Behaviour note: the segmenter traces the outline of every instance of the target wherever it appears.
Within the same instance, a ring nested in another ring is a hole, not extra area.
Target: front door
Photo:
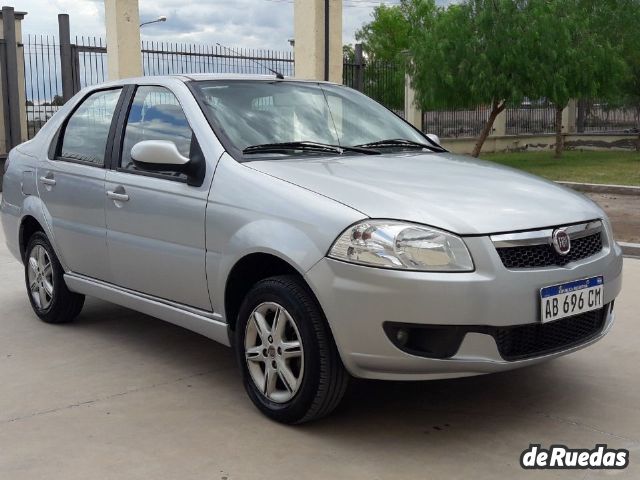
[[[61,260],[71,271],[110,282],[109,264],[107,256],[105,213],[105,159],[110,137],[113,133],[112,122],[122,88],[95,91],[81,102],[64,124],[48,158],[40,163],[37,170],[39,194],[49,214],[47,219],[53,232],[54,242]]]
[[[137,169],[131,160],[131,149],[138,142],[145,140],[169,140],[174,142],[182,155],[190,158],[197,143],[184,113],[174,94],[163,86],[138,86],[125,125],[117,167],[107,172],[106,183],[106,219],[109,256],[115,284],[142,293],[205,310],[211,311],[205,268],[205,214],[208,190],[208,185],[197,187],[187,185],[185,175],[174,172],[145,172]]]

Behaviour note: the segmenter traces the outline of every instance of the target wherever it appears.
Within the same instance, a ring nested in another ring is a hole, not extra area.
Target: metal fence
[[[376,61],[367,62],[357,53],[355,58],[344,57],[343,62],[343,84],[358,90],[399,114],[404,114],[405,71],[403,66],[386,62]]]
[[[69,38],[66,43],[69,53],[69,73],[64,76],[65,64],[60,53],[66,48],[56,37],[44,35],[26,35],[23,42],[26,98],[27,135],[30,139],[70,96],[81,88],[107,80],[107,58],[105,41],[98,37],[76,37],[72,43]],[[288,76],[294,76],[294,53],[255,49],[230,49],[217,45],[213,46],[144,41],[141,46],[144,75],[155,75],[202,73],[249,73],[268,74],[271,69]],[[357,89],[401,115],[404,109],[405,66],[365,60],[358,45],[355,58],[344,57],[343,84]],[[640,133],[640,106],[624,106],[584,99],[578,103],[577,130],[581,133]],[[470,110],[430,111],[423,113],[423,130],[444,137],[475,137],[479,134],[489,115],[489,109],[483,106]],[[554,133],[554,106],[548,102],[526,100],[519,106],[506,109],[506,133],[512,135]],[[64,86],[72,83],[71,89]]]
[[[423,128],[425,132],[434,133],[444,138],[475,137],[479,135],[490,115],[490,108],[486,106],[481,106],[471,110],[428,111],[423,113]],[[555,110],[553,105],[542,101],[532,102],[527,100],[517,107],[513,107],[505,109],[506,121],[506,134],[512,135],[554,133]]]
[[[519,107],[506,108],[506,132],[508,135],[531,134],[553,133],[555,130],[555,106],[549,102],[545,100],[532,101],[527,99]]]
[[[83,37],[75,37],[75,44],[72,45],[72,56],[75,63],[74,68],[74,80],[76,84],[76,89],[82,88],[107,81],[107,54],[106,43],[101,37]]]
[[[605,102],[600,102],[596,100],[582,100],[578,102],[577,121],[577,131],[588,133],[612,132],[619,133],[640,133],[640,105],[617,105]]]
[[[35,134],[62,104],[62,89],[60,71],[60,54],[59,45],[54,37],[42,35],[27,35],[23,42],[25,77],[26,106],[27,122],[27,138],[32,138]]]
[[[578,100],[576,128],[577,133],[605,133],[609,134],[640,133],[640,105],[616,105],[595,100]],[[423,113],[423,128],[425,132],[435,133],[444,138],[451,137],[475,137],[479,134],[489,115],[489,108],[480,107],[474,110],[432,111]],[[532,101],[526,99],[520,106],[506,108],[506,135],[547,134],[555,133],[555,106],[550,102],[543,100]]]
[[[161,42],[142,41],[143,70],[145,75],[158,75],[204,73],[233,73],[256,74],[270,74],[270,69],[286,76],[292,76],[294,72],[294,61],[292,52],[286,52],[257,49],[231,49],[218,45],[213,46],[188,44],[177,44]]]
[[[258,49],[231,49],[219,46],[194,45],[144,41],[141,46],[144,75],[190,74],[195,73],[222,73],[269,74],[271,69],[287,76],[294,76],[294,64],[293,53]],[[53,36],[33,35],[27,34],[23,43],[25,74],[25,81],[27,124],[27,137],[31,139],[64,102],[64,85],[63,64],[60,41]],[[99,37],[76,37],[70,47],[70,76],[68,81],[73,84],[69,90],[72,94],[87,86],[101,83],[107,80],[107,50],[105,41]]]
[[[479,107],[473,110],[432,111],[423,112],[423,131],[429,133],[433,133],[443,138],[468,137],[477,137],[489,117],[490,109],[486,107]]]

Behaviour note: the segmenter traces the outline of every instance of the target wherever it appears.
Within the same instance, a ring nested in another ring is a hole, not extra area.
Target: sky
[[[139,0],[141,22],[152,20],[162,15],[168,17],[166,22],[143,26],[141,31],[142,39],[147,40],[206,44],[211,45],[218,43],[231,47],[260,48],[285,51],[290,50],[288,39],[293,38],[293,0]],[[14,6],[17,11],[24,11],[28,13],[23,23],[23,34],[40,34],[57,35],[57,14],[69,13],[72,36],[104,36],[104,0],[15,0]],[[373,8],[382,2],[388,5],[399,3],[399,0],[343,0],[343,44],[355,43],[354,36],[357,29],[370,20]],[[4,3],[11,5],[11,1]]]

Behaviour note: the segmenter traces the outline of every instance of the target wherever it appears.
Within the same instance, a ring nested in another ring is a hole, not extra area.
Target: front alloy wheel
[[[324,315],[316,299],[300,277],[291,275],[266,278],[254,285],[245,298],[239,312],[235,333],[235,348],[245,388],[252,401],[265,415],[277,421],[290,424],[306,422],[327,415],[337,406],[344,394],[349,377],[342,363]]]
[[[254,309],[246,326],[245,341],[245,353],[248,369],[254,383],[269,400],[278,403],[285,403],[293,398],[301,385],[304,373],[304,361],[302,341],[298,329],[287,310],[279,304],[272,302],[266,302],[259,305]]]

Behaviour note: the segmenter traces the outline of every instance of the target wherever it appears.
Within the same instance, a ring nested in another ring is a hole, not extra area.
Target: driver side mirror
[[[190,159],[180,154],[174,142],[165,140],[145,140],[134,145],[131,151],[131,156],[132,160],[136,166],[141,169],[154,171],[163,170],[173,170],[181,172],[190,161]]]
[[[144,140],[135,144],[131,150],[131,158],[135,166],[140,170],[152,172],[173,172],[182,173],[187,176],[187,184],[194,186],[201,186],[204,179],[205,165],[204,158],[198,145],[196,143],[197,150],[191,159],[182,155],[173,141],[163,140]]]

